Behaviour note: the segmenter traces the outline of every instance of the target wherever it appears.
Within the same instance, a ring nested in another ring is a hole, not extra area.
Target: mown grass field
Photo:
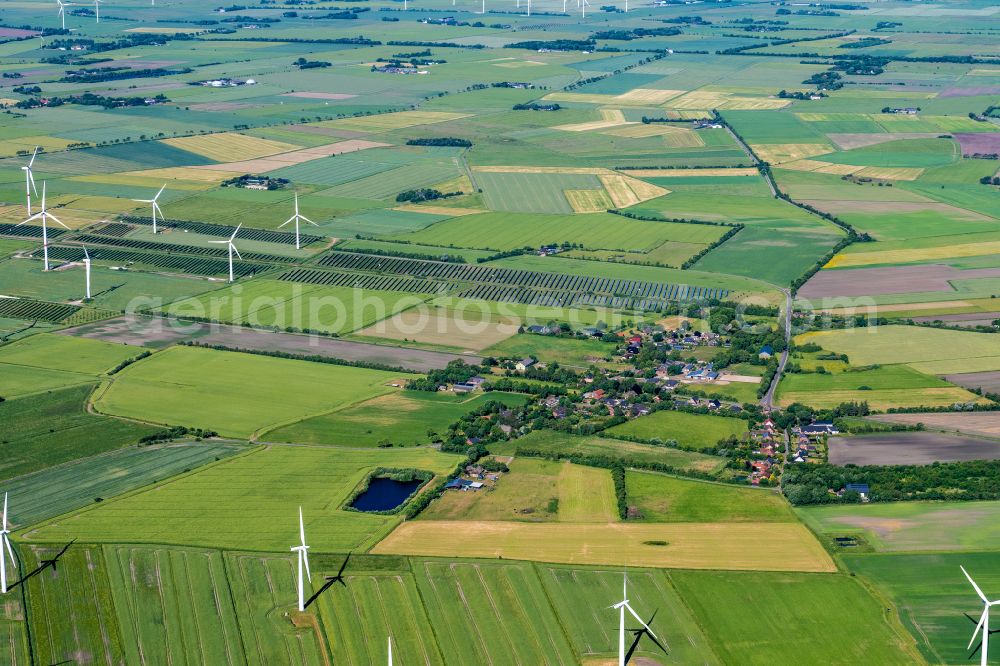
[[[0,411],[0,459],[0,478],[10,478],[137,443],[140,438],[158,431],[155,427],[87,413],[85,404],[94,385],[84,385],[51,391],[8,401]]]
[[[907,365],[887,365],[876,369],[864,370],[854,370],[832,373],[787,374],[783,377],[777,393],[778,402],[783,405],[798,402],[816,407],[831,407],[844,402],[867,402],[874,409],[885,409],[892,406],[945,406],[960,402],[975,402],[981,399],[965,389],[953,385],[935,376],[918,371]]]
[[[402,379],[398,373],[188,347],[172,347],[128,367],[116,376],[113,383],[96,398],[94,407],[101,412],[166,424],[181,424],[213,430],[222,434],[246,438],[261,430],[293,422],[392,391],[388,384]]]
[[[270,441],[302,443],[355,447],[374,447],[386,441],[396,446],[426,445],[433,442],[430,431],[444,438],[448,427],[465,414],[495,400],[511,406],[526,402],[526,396],[497,392],[476,395],[464,399],[457,396],[414,391],[387,394],[326,414],[314,417],[267,433],[265,438]]]
[[[817,533],[829,535],[860,534],[875,550],[887,552],[940,550],[963,551],[984,550],[995,546],[1000,535],[997,518],[1000,513],[1000,502],[993,501],[971,502],[944,502],[897,502],[847,506],[818,506],[796,508],[796,514]]]
[[[370,551],[379,554],[519,559],[556,563],[703,569],[803,571],[826,572],[834,570],[834,564],[813,535],[802,525],[794,523],[610,523],[602,525],[569,523],[535,523],[504,521],[427,521],[404,522]],[[476,539],[453,539],[453,535],[475,533]],[[760,539],[762,532],[767,534],[767,539]]]
[[[818,344],[828,351],[847,354],[854,365],[905,363],[922,372],[933,374],[943,374],[1000,369],[1000,341],[990,334],[891,325],[872,328],[862,328],[810,333],[797,337],[797,342]]]
[[[648,522],[690,522],[705,523],[728,522],[796,522],[796,517],[786,500],[776,492],[765,489],[749,488],[681,478],[654,473],[629,470],[626,474],[627,501],[630,507],[636,507],[641,514],[641,519]]]
[[[302,505],[311,545],[317,550],[348,551],[372,545],[400,521],[398,517],[342,510],[341,506],[360,482],[376,467],[418,468],[442,475],[452,471],[460,458],[429,449],[381,450],[356,450],[328,447],[271,446],[229,459],[119,499],[111,499],[32,530],[27,536],[33,540],[56,541],[75,537],[97,543],[168,543],[210,547],[247,548],[284,552],[290,533],[294,534],[296,519],[294,507]]]
[[[603,363],[614,351],[616,345],[598,340],[584,340],[529,334],[521,334],[509,338],[483,350],[481,354],[497,357],[521,358],[534,357],[543,362],[552,363],[580,368],[588,368],[592,365]]]
[[[724,663],[754,664],[797,663],[854,664],[861,660],[873,663],[902,664],[918,662],[912,638],[891,622],[895,622],[858,582],[845,575],[751,572],[712,573],[692,572],[671,572],[670,578],[707,634],[719,638],[711,642]],[[805,622],[818,631],[788,631],[786,627]],[[807,622],[803,617],[803,608],[810,608]]]
[[[123,361],[135,357],[139,352],[132,347],[107,343],[95,340],[43,333],[16,342],[0,348],[0,364],[15,365],[98,376]]]
[[[627,466],[632,459],[638,463],[647,462],[658,462],[685,470],[697,470],[703,472],[717,472],[724,466],[724,460],[718,457],[666,447],[649,445],[593,436],[579,436],[553,431],[535,431],[514,441],[491,445],[491,452],[506,455],[513,455],[520,449],[538,450],[551,455],[566,455],[577,454],[593,456],[610,456],[621,459]]]
[[[633,439],[664,442],[671,439],[683,446],[697,448],[714,449],[720,441],[733,437],[740,439],[747,434],[747,422],[741,419],[664,410],[631,420],[606,430],[609,436],[621,436]]]

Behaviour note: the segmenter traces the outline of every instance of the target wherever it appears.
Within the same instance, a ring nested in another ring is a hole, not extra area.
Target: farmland
[[[330,3],[255,1],[223,8],[192,0],[91,5],[24,0],[3,3],[0,36],[0,476],[9,505],[8,593],[0,604],[0,662],[38,664],[355,664],[396,663],[608,665],[616,661],[620,587],[670,650],[643,637],[629,664],[964,664],[976,598],[957,566],[965,565],[987,591],[998,589],[995,472],[1000,456],[1000,214],[997,209],[1000,75],[995,36],[1000,8],[981,0],[862,4],[720,3],[496,4],[378,1]],[[300,508],[312,575],[297,610],[296,511]],[[827,420],[841,432],[828,438],[795,430]]]
[[[723,440],[733,437],[740,438],[747,432],[746,422],[740,419],[722,417],[710,415],[697,415],[674,411],[659,411],[614,427],[607,431],[609,436],[622,436],[632,440],[648,441],[657,440],[661,442],[673,440],[686,447],[713,449]]]
[[[193,348],[173,347],[130,366],[120,373],[95,401],[96,409],[107,414],[140,418],[162,424],[185,423],[240,437],[249,437],[259,430],[321,413],[369,397],[390,392],[389,382],[400,379],[399,375],[383,371],[331,366],[300,361],[291,362],[297,369],[287,375],[288,362],[260,356]],[[239,410],[228,409],[220,413],[212,408],[212,396],[234,392],[240,392]],[[284,395],[298,396],[293,403],[278,399]],[[319,394],[306,390],[322,386],[324,391]]]

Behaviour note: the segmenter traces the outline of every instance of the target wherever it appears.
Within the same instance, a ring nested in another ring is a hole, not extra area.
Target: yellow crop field
[[[174,147],[220,162],[228,162],[263,157],[299,149],[301,146],[247,135],[234,132],[163,139],[162,142]]]
[[[445,112],[417,111],[402,111],[400,112],[319,122],[309,124],[313,126],[377,133],[423,125],[435,124],[468,117],[472,114]]]
[[[828,144],[810,143],[786,143],[782,144],[751,144],[752,150],[764,161],[774,164],[793,161],[833,152],[834,148]]]
[[[686,128],[654,123],[648,124],[631,124],[627,126],[608,130],[603,132],[604,134],[629,138],[642,138],[654,136],[663,136],[669,147],[699,147],[704,145],[702,139],[694,130]]]
[[[737,167],[735,168],[680,169],[646,169],[628,170],[630,175],[644,178],[648,177],[665,178],[681,178],[711,176],[736,177],[755,176],[760,175],[756,168],[748,167]]]
[[[607,119],[602,120],[554,126],[552,129],[564,131],[576,132],[595,131],[631,125],[639,125],[639,123],[628,123],[623,120]]]
[[[791,101],[783,99],[768,97],[752,97],[740,96],[729,92],[697,90],[672,99],[664,105],[670,108],[681,109],[712,109],[735,110],[771,110],[785,108]]]
[[[534,173],[539,174],[543,173],[556,174],[580,174],[591,175],[614,174],[613,170],[597,167],[540,167],[518,166],[475,166],[472,171],[482,173]]]
[[[612,121],[617,121],[622,123],[626,122],[623,111],[619,109],[610,108],[606,109],[600,109],[600,114],[604,120]]]
[[[35,147],[40,147],[45,150],[64,150],[72,141],[56,137],[41,135],[43,136],[32,136],[7,139],[0,142],[0,157],[8,157],[17,155],[17,151],[34,151]]]
[[[676,97],[685,93],[683,90],[666,90],[637,88],[619,95],[614,98],[625,103],[641,105],[658,105],[663,103],[672,98]]]
[[[564,194],[575,212],[580,213],[592,213],[605,211],[615,206],[607,192],[597,189],[590,190],[564,190]]]
[[[627,207],[645,201],[669,194],[669,190],[637,179],[619,174],[607,174],[598,176],[614,203],[618,207]]]
[[[169,167],[171,168],[154,169],[121,173],[113,175],[116,180],[127,178],[138,179],[136,184],[148,182],[159,187],[165,181],[187,181],[191,183],[199,183],[210,186],[220,183],[225,180],[239,175],[245,172],[220,170],[208,170],[195,167]],[[182,185],[178,189],[184,189]],[[171,183],[171,188],[175,187]]]
[[[72,177],[66,180],[91,183],[122,185],[158,189],[164,184],[164,178],[159,178],[154,174],[148,176],[149,170],[139,172],[132,172],[105,174],[96,174]],[[175,178],[165,178],[172,181],[169,187],[174,190],[191,191],[202,191],[212,188],[218,182],[226,178],[225,173],[215,172],[216,177],[209,181],[201,180],[182,180]],[[195,171],[198,175],[203,176],[205,172]]]
[[[866,121],[870,119],[870,114],[858,113],[826,113],[802,112],[793,114],[801,120],[809,122],[836,121]]]
[[[483,209],[460,207],[453,207],[429,205],[407,204],[406,205],[398,206],[392,210],[439,215],[447,215],[455,217],[484,213],[489,212]]]
[[[804,159],[781,163],[781,167],[788,170],[830,174],[837,175],[855,175],[883,180],[905,180],[910,181],[915,180],[923,174],[924,169],[918,168],[894,167],[896,168],[863,166],[832,163],[819,160]]]
[[[608,470],[567,463],[563,463],[560,469],[557,483],[559,504],[558,517],[559,522],[579,523],[584,522],[616,522],[618,517],[613,480]]]
[[[819,572],[835,572],[835,565],[818,541],[803,525],[796,523],[590,523],[535,523],[500,521],[437,521],[423,520],[404,523],[372,549],[372,553],[381,554],[518,559],[557,563],[669,568]],[[469,536],[461,539],[453,538],[458,534]]]
[[[240,161],[194,167],[195,169],[209,171],[231,171],[239,174],[244,173],[262,173],[326,157],[379,147],[385,147],[390,144],[357,139],[294,150],[273,155]]]
[[[887,250],[876,252],[863,252],[847,254],[842,253],[835,256],[827,263],[827,268],[839,268],[894,263],[903,263],[976,256],[1000,253],[1000,241],[988,241],[986,242],[938,246],[939,247]]]
[[[889,180],[900,180],[913,181],[920,177],[924,172],[924,168],[891,167],[876,167],[868,166],[860,169],[856,174],[865,177]]]

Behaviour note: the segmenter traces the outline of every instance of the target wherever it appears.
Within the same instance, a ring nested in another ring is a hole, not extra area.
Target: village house
[[[536,362],[533,358],[525,358],[520,360],[516,363],[515,368],[519,372],[525,372],[529,368],[534,366]]]

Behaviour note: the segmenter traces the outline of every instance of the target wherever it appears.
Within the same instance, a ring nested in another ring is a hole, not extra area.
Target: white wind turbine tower
[[[300,519],[300,533],[301,545],[292,547],[290,550],[298,553],[298,610],[301,612],[305,610],[305,599],[304,590],[303,567],[305,570],[305,574],[311,584],[311,575],[309,569],[307,552],[310,547],[306,545],[302,512],[301,506],[299,509]]]
[[[223,244],[227,244],[228,248],[229,276],[229,281],[230,283],[234,282],[233,257],[234,252],[242,261],[242,256],[240,255],[233,242],[242,225],[242,222],[236,229],[228,240],[223,240],[207,241],[210,243]]]
[[[83,249],[85,257],[84,256],[83,262],[85,270],[86,298],[88,301],[91,297],[91,259],[85,245]]]
[[[391,635],[388,639],[388,666],[392,666],[393,662],[392,657],[392,642]]]
[[[282,224],[278,226],[279,229],[294,221],[295,223],[296,249],[300,250],[300,235],[299,224],[300,220],[307,222],[317,227],[320,226],[308,218],[299,213],[298,195],[295,191],[295,214]]]
[[[7,516],[7,493],[5,493],[3,513],[3,524],[0,530],[0,562],[0,593],[6,594],[8,590],[7,579],[6,564],[7,556],[9,555],[12,567],[17,568],[15,557],[9,539],[9,534]]]
[[[166,185],[165,183],[155,197],[149,200],[133,199],[133,201],[141,203],[149,203],[152,207],[152,221],[153,233],[157,234],[157,213],[159,213],[161,219],[164,219],[162,211],[158,204],[158,199],[165,189]]]
[[[626,655],[625,636],[626,632],[625,621],[625,613],[626,609],[646,630],[653,638],[658,638],[655,634],[630,605],[627,593],[627,572],[623,579],[623,600],[612,606],[613,609],[619,610],[620,614],[619,645],[619,666],[625,666],[626,662]]]
[[[99,3],[103,1],[101,0],[94,0],[94,7],[95,13],[96,23],[99,23],[100,19],[99,14]]]
[[[30,160],[27,165],[20,167],[25,172],[26,182],[27,208],[27,212],[30,217],[31,213],[31,195],[33,190],[37,197],[37,189],[34,181],[32,167],[38,153],[39,147],[36,146]]]
[[[46,201],[46,184],[43,180],[43,187],[41,209],[40,211],[17,225],[18,226],[40,219],[42,223],[43,239],[44,270],[49,271],[47,230],[47,221],[50,219],[67,229],[68,227],[52,214],[47,212]]]
[[[65,15],[66,13],[65,8],[71,3],[65,3],[61,0],[56,0],[58,5],[58,14],[61,19],[61,26],[64,31],[66,28],[65,21],[66,17]]]
[[[960,566],[962,571],[973,587],[984,605],[984,609],[968,646],[970,649],[978,635],[982,632],[981,666],[987,666],[988,660],[988,648],[990,632],[989,625],[989,615],[991,606],[1000,604],[1000,600],[990,601],[964,568]]]

